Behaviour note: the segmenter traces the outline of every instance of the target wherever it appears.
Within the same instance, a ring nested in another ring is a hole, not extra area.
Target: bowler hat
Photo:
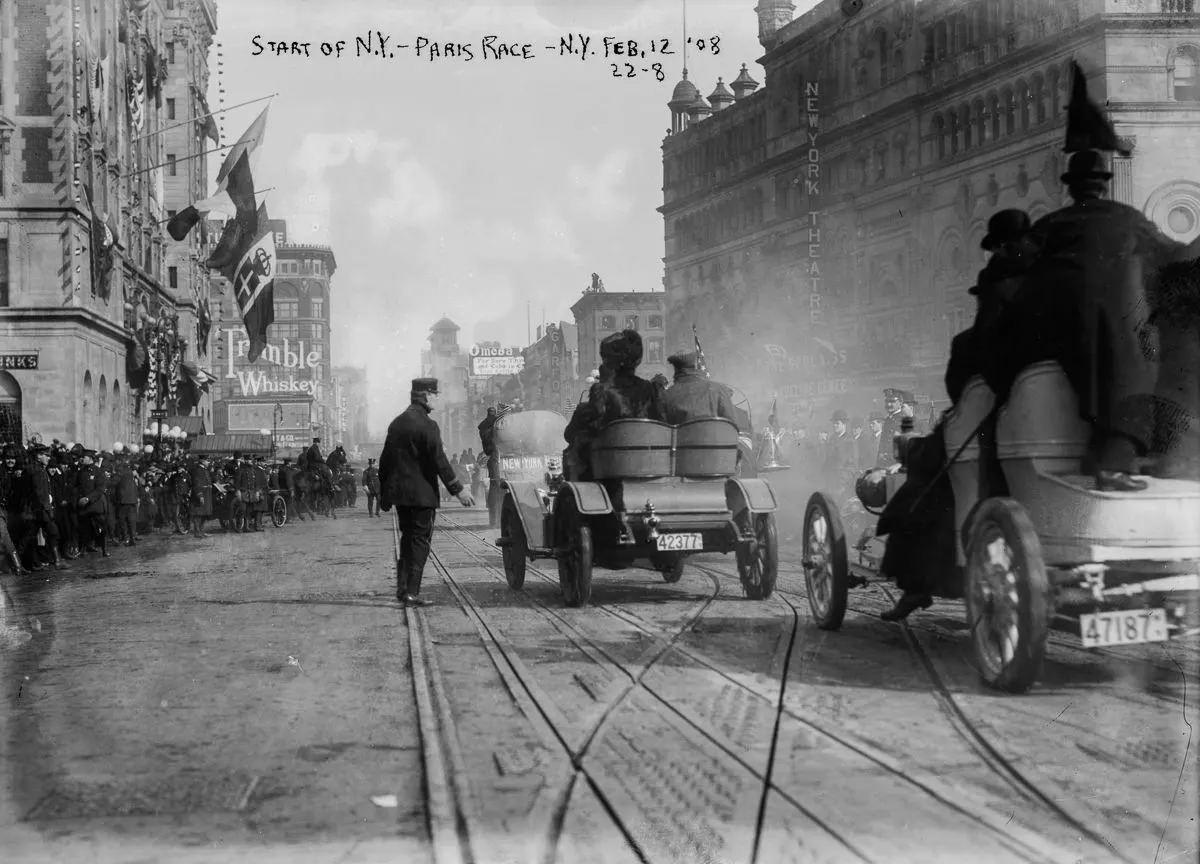
[[[369,458],[368,460],[368,464],[374,464],[376,460],[373,458]]]
[[[1066,171],[1059,179],[1066,184],[1086,179],[1101,179],[1108,180],[1114,175],[1106,169],[1103,155],[1099,151],[1093,150],[1085,150],[1071,154]]]
[[[832,422],[838,422],[847,423],[849,419],[848,413],[842,409],[836,409],[832,416]]]
[[[868,418],[869,422],[884,422],[886,418],[882,413],[878,412],[871,412]]]
[[[430,377],[412,379],[411,386],[412,393],[429,393],[438,394],[438,379]]]
[[[991,251],[1006,242],[1016,239],[1031,229],[1031,221],[1029,216],[1025,211],[1018,209],[1006,209],[997,212],[989,220],[987,226],[987,232],[981,243],[981,248],[987,251]]]
[[[694,351],[682,351],[669,356],[667,361],[678,370],[687,369],[694,369],[698,368],[698,353]]]
[[[903,392],[895,388],[885,388],[883,392],[885,403],[886,401],[897,400],[902,401]]]

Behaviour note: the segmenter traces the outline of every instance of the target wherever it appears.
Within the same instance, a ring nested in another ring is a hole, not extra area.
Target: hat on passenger
[[[411,386],[412,393],[429,393],[438,394],[438,379],[430,377],[412,379]]]
[[[1071,154],[1066,171],[1059,179],[1066,184],[1088,179],[1099,179],[1108,180],[1113,176],[1111,172],[1107,170],[1103,156],[1098,150],[1085,150]]]
[[[883,392],[885,403],[886,401],[897,400],[902,401],[903,391],[895,388],[884,388]]]
[[[832,422],[838,422],[847,423],[849,419],[848,413],[842,409],[836,409],[832,416]]]
[[[368,458],[368,465],[374,464],[376,460],[373,458]]]
[[[699,365],[699,356],[697,351],[681,351],[668,357],[668,362],[678,370],[691,369],[697,369]]]
[[[643,354],[643,346],[640,334],[632,330],[624,330],[618,333],[611,334],[601,341],[599,348],[601,359],[616,369],[632,370],[641,362]]]
[[[1018,238],[1029,231],[1031,227],[1031,221],[1027,212],[1019,209],[1006,209],[997,212],[989,220],[987,226],[987,232],[981,242],[981,248],[987,251],[992,251],[1000,245]]]

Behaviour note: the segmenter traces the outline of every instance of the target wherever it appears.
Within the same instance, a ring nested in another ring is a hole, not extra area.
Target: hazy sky
[[[221,85],[226,106],[275,92],[255,186],[277,188],[266,195],[271,217],[288,219],[290,240],[330,244],[338,261],[331,302],[334,364],[368,367],[371,428],[380,431],[403,406],[432,323],[445,313],[460,326],[460,343],[491,339],[526,345],[528,300],[534,328],[543,320],[571,320],[569,309],[596,270],[609,290],[661,290],[663,245],[661,142],[671,120],[666,104],[682,68],[682,0],[501,0],[489,4],[460,0],[217,0],[223,75],[211,81],[210,102],[215,111]],[[720,54],[689,48],[689,76],[707,97],[720,75],[728,84],[746,62],[756,80],[763,82],[754,0],[692,0],[687,5],[688,33],[694,40],[719,36]],[[642,44],[669,38],[674,55],[638,57],[636,78],[616,77],[600,43],[605,35]],[[531,43],[534,59],[486,59],[480,41],[489,34],[499,43]],[[545,48],[570,32],[591,36],[596,56],[567,58]],[[468,43],[475,58],[416,56],[418,36],[434,43]],[[261,110],[261,104],[229,111],[223,121],[225,138],[233,141]],[[355,56],[355,36],[382,31],[391,57]],[[254,36],[262,42],[310,42],[308,57],[255,52]],[[321,54],[320,42],[346,42],[341,58]],[[639,70],[662,61],[666,80]],[[797,14],[813,4],[799,0]]]

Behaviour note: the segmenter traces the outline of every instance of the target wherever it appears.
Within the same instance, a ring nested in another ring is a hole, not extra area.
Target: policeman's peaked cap
[[[849,415],[845,410],[839,409],[832,414],[832,422],[840,422],[847,423],[849,420]]]
[[[412,379],[411,386],[412,393],[429,393],[438,394],[438,378],[427,377],[425,378],[418,378]]]
[[[883,392],[885,401],[897,400],[902,402],[903,392],[898,389],[892,388],[886,388]]]

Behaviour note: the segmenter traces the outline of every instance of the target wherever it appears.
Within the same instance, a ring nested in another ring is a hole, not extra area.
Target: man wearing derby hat
[[[413,378],[409,407],[391,422],[380,458],[380,510],[387,511],[395,507],[400,550],[397,565],[397,598],[407,606],[424,606],[431,602],[419,597],[424,566],[429,552],[436,513],[439,503],[438,478],[465,508],[474,505],[473,499],[458,480],[445,454],[438,424],[429,417],[438,400],[438,382],[436,378]]]
[[[839,408],[834,411],[831,419],[832,433],[826,444],[824,467],[826,476],[830,482],[839,488],[845,482],[845,471],[858,469],[854,443],[848,431],[849,415],[845,410]]]
[[[896,462],[893,451],[893,439],[900,431],[900,427],[903,411],[903,391],[895,388],[885,388],[883,392],[884,396],[884,405],[886,413],[883,419],[880,434],[878,438],[878,448],[876,456],[876,467],[885,468],[893,466]]]
[[[1111,174],[1100,151],[1088,150],[1073,153],[1061,178],[1074,203],[1040,219],[1032,228],[1031,238],[1041,252],[1012,305],[997,343],[1004,352],[1002,374],[994,386],[1003,397],[1022,368],[1040,360],[1058,360],[1079,396],[1079,415],[1092,423],[1093,433],[1083,471],[1094,474],[1098,490],[1135,491],[1146,488],[1146,481],[1133,476],[1136,457],[1146,452],[1153,437],[1153,395],[1158,366],[1154,351],[1147,349],[1153,336],[1146,290],[1163,266],[1183,257],[1188,247],[1163,235],[1138,209],[1106,198]]]
[[[377,503],[380,492],[380,485],[379,472],[374,458],[369,458],[367,466],[363,471],[362,480],[363,487],[366,492],[367,500],[368,517],[382,517]]]
[[[738,419],[728,389],[718,383],[711,380],[699,371],[699,354],[694,351],[682,351],[669,356],[668,361],[674,368],[673,384],[661,394],[662,409],[665,421],[672,424],[679,424],[693,419],[710,418],[725,418],[737,423]]]

